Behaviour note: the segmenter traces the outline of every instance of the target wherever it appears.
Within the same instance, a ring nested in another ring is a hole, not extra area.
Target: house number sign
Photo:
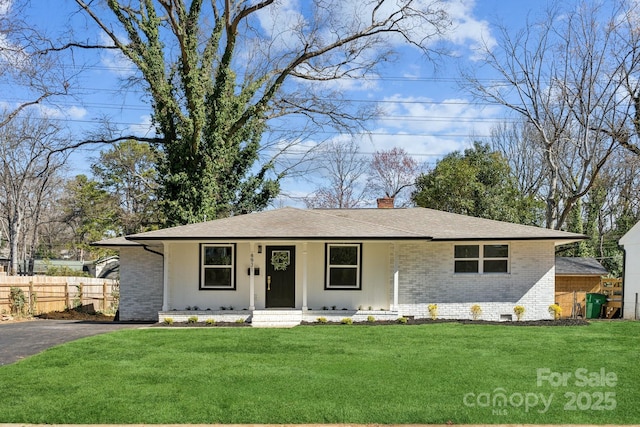
[[[290,256],[289,251],[273,251],[272,254],[271,263],[276,271],[285,271],[290,264]]]

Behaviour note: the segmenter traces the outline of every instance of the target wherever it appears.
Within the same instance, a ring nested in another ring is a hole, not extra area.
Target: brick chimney
[[[392,197],[384,197],[382,198],[378,198],[377,201],[377,207],[380,209],[393,209],[394,207],[394,198]]]

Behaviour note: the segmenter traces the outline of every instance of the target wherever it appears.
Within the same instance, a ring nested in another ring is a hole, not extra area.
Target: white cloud
[[[119,49],[104,49],[100,56],[100,60],[103,66],[104,66],[112,73],[120,77],[126,77],[135,74],[136,68],[129,59],[124,56]],[[102,31],[99,35],[101,42],[106,45],[113,45],[113,41],[104,33]]]
[[[12,6],[13,0],[0,0],[0,15],[7,15],[9,12]]]
[[[150,115],[143,115],[139,117],[138,116],[139,122],[136,124],[128,126],[128,131],[133,135],[140,136],[151,137],[155,135],[155,128],[152,122]]]
[[[301,11],[300,3],[296,0],[280,0],[272,7],[268,7],[260,10],[256,14],[262,29],[270,40],[276,44],[270,44],[271,47],[275,47],[279,50],[286,50],[297,49],[300,45],[301,41],[298,36],[299,27],[306,25],[306,21]]]
[[[414,156],[419,163],[433,163],[438,159],[452,151],[464,149],[475,139],[480,139],[490,134],[491,128],[499,122],[503,112],[500,107],[479,107],[462,98],[449,98],[436,102],[431,98],[394,95],[385,99],[384,110],[371,137],[376,150],[387,150],[394,147],[401,147]]]
[[[56,119],[63,119],[78,120],[86,118],[88,113],[86,109],[78,106],[74,106],[64,107],[64,109],[37,104],[30,108],[37,110],[42,116],[49,118]]]
[[[479,20],[472,16],[476,1],[472,0],[450,0],[446,2],[446,8],[454,24],[453,30],[447,34],[446,39],[455,45],[462,46],[466,46],[473,50],[485,45],[490,49],[496,45],[496,41],[491,33],[490,24],[484,20]],[[479,55],[472,55],[471,59],[479,59]]]

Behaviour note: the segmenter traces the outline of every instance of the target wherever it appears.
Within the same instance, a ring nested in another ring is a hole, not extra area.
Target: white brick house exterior
[[[438,318],[469,319],[471,305],[480,304],[483,320],[510,320],[515,305],[525,306],[525,319],[549,319],[548,307],[554,302],[555,280],[555,245],[583,239],[581,235],[468,217],[420,208],[398,209],[308,210],[286,208],[150,232],[96,243],[121,249],[121,320],[161,320],[170,316],[175,322],[190,317],[253,321],[287,315],[290,323],[326,317],[338,320],[345,317],[386,319],[404,316],[429,317],[428,305],[438,304]],[[282,255],[284,264],[277,264]]]
[[[623,287],[624,291],[623,300],[623,317],[627,319],[638,319],[640,316],[640,281],[640,223],[638,223],[633,227],[621,238],[619,243],[624,249],[625,254],[624,263],[624,283]]]
[[[429,317],[428,304],[438,304],[438,317],[454,319],[471,319],[470,306],[478,303],[483,310],[482,319],[495,321],[512,318],[514,305],[523,305],[526,309],[523,319],[544,319],[549,318],[548,306],[554,303],[555,281],[555,263],[553,242],[542,242],[518,241],[509,243],[510,251],[510,272],[506,274],[455,274],[452,259],[455,242],[411,244],[398,245],[399,269],[402,273],[400,278],[398,310],[400,314],[421,317]],[[429,263],[424,262],[425,257],[434,261]]]

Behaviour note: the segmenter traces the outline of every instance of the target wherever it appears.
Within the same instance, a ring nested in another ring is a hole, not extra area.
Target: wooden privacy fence
[[[118,280],[76,277],[32,276],[28,277],[8,276],[0,276],[0,313],[11,313],[11,288],[20,288],[25,295],[25,311],[35,315],[55,311],[62,311],[68,308],[82,307],[88,310],[107,312],[116,310],[119,300],[119,285]]]

